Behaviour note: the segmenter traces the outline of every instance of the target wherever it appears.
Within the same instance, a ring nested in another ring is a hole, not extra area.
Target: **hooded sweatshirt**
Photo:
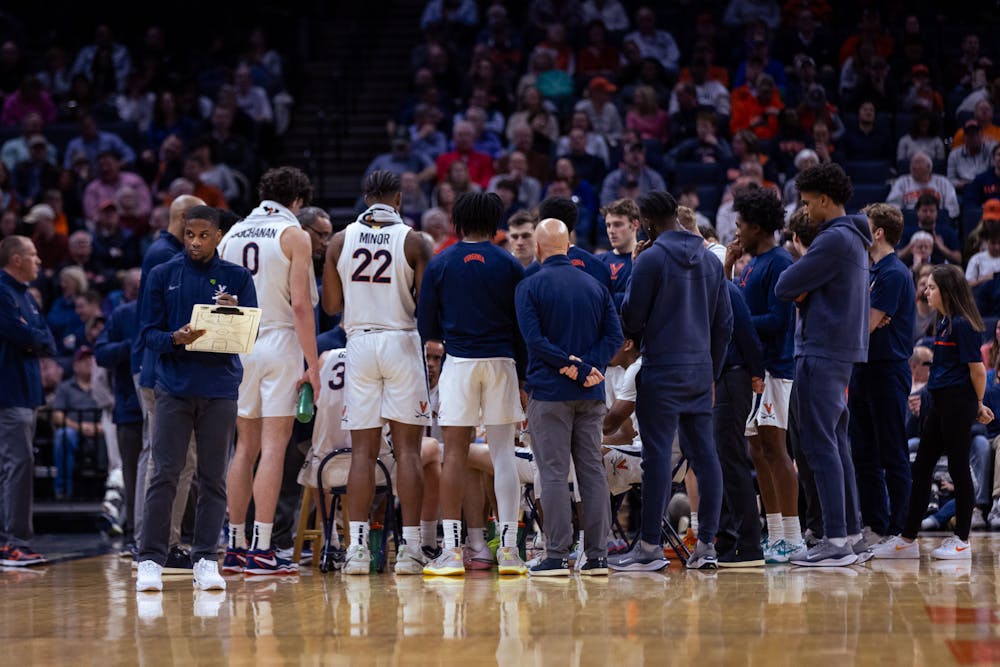
[[[733,329],[733,311],[721,263],[715,255],[705,249],[702,238],[684,231],[671,231],[660,234],[652,245],[640,254],[633,264],[628,290],[622,305],[622,320],[625,333],[642,337],[643,369],[680,365],[703,366],[712,370],[712,377],[718,377],[722,370]]]
[[[867,219],[861,215],[836,217],[823,224],[817,237],[804,256],[782,272],[775,286],[775,293],[781,299],[792,301],[805,294],[804,300],[799,303],[799,313],[795,338],[795,357],[811,356],[852,363],[867,361],[869,334],[869,259],[867,251],[872,241]]]

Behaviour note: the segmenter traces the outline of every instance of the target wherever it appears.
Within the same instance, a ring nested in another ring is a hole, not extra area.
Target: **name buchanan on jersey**
[[[383,245],[389,242],[391,235],[385,232],[377,233],[362,231],[360,233],[360,240],[362,243]]]
[[[252,227],[231,235],[231,238],[275,238],[277,234],[277,230],[272,227]]]

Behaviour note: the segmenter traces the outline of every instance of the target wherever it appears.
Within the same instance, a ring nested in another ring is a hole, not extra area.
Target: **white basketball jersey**
[[[282,250],[280,241],[282,233],[289,228],[301,229],[299,222],[291,211],[276,202],[265,200],[244,219],[234,225],[224,237],[218,250],[221,258],[243,266],[252,273],[261,315],[260,330],[265,331],[271,328],[294,328],[294,317],[291,304],[290,273],[291,261]],[[313,265],[309,262],[309,282],[313,307],[319,302]]]
[[[367,330],[416,330],[416,301],[414,297],[414,270],[407,262],[405,254],[405,241],[410,228],[403,223],[383,224],[357,221],[348,225],[345,231],[344,245],[337,266],[343,288],[344,310],[342,325],[349,337]]]
[[[316,408],[313,436],[313,450],[322,456],[339,448],[350,447],[350,432],[341,428],[342,423],[346,360],[346,349],[335,349],[325,353],[319,372],[320,386],[319,395],[315,398]]]

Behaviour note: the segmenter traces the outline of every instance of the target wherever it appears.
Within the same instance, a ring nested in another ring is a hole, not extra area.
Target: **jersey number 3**
[[[366,282],[387,284],[391,283],[391,276],[387,276],[383,275],[391,265],[392,261],[392,256],[390,252],[384,249],[376,251],[373,255],[367,248],[358,248],[353,254],[352,259],[361,259],[361,261],[351,276],[352,281],[357,282]],[[374,260],[382,262],[377,267],[371,276],[365,273]]]

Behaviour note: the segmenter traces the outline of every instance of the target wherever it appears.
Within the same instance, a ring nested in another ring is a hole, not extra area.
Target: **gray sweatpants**
[[[217,548],[226,513],[226,472],[229,454],[235,434],[237,401],[226,399],[188,398],[158,393],[156,399],[156,418],[151,451],[153,466],[145,501],[143,527],[139,542],[140,560],[152,560],[162,565],[167,557],[171,527],[165,518],[169,517],[178,489],[178,481],[186,462],[193,432],[198,453],[197,466],[199,489],[195,515],[195,527],[190,562],[197,563],[201,558],[217,561]]]
[[[33,452],[33,442],[36,420],[36,411],[29,408],[2,408],[0,412],[0,544],[8,544],[15,547],[27,547],[33,535],[32,520],[34,463]]]
[[[141,534],[146,494],[152,474],[151,444],[156,422],[156,395],[154,389],[139,387],[137,374],[134,378],[143,414],[143,442],[139,457],[136,480],[136,488],[133,514],[134,518],[134,533],[137,538]],[[170,546],[177,546],[181,540],[181,527],[195,470],[197,457],[197,447],[190,446],[184,468],[178,481],[177,492],[171,512]]]
[[[532,436],[532,447],[542,486],[540,495],[543,499],[546,557],[564,559],[569,553],[573,543],[572,506],[567,480],[572,459],[583,505],[585,552],[588,559],[607,558],[607,540],[610,524],[610,496],[601,451],[602,426],[606,410],[605,402],[592,400],[558,402],[529,399],[527,416]]]

